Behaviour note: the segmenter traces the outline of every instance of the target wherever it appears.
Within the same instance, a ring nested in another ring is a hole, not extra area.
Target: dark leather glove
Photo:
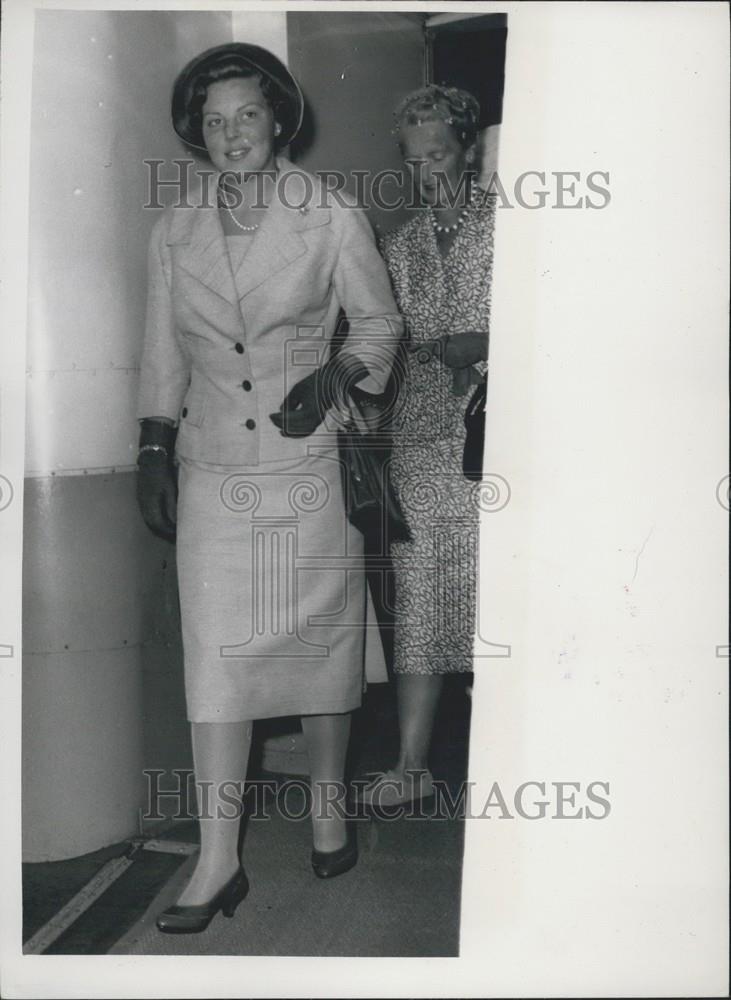
[[[487,359],[488,336],[486,332],[478,331],[465,331],[458,333],[445,335],[438,339],[422,341],[416,341],[409,345],[408,349],[411,353],[416,355],[418,362],[427,363],[435,358],[448,367],[455,369],[461,369],[471,366]]]
[[[351,389],[368,374],[368,370],[358,357],[336,355],[320,368],[306,376],[293,386],[283,401],[278,412],[270,414],[270,419],[285,437],[302,437],[311,435],[322,422],[328,409],[336,403],[344,403]]]
[[[448,367],[458,369],[464,368],[486,360],[487,356],[488,337],[486,332],[478,331],[465,331],[446,336],[443,340],[442,361]]]
[[[155,419],[146,419],[141,422],[141,430],[139,446],[137,482],[137,502],[146,525],[155,535],[171,542],[175,540],[176,531],[177,484],[173,459],[176,428]]]

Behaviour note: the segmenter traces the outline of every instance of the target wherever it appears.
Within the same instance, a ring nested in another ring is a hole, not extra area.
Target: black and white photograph
[[[2,93],[3,330],[0,381],[0,494],[4,800],[1,991],[5,997],[198,996],[726,996],[728,985],[728,10],[721,3],[246,3],[5,0]]]

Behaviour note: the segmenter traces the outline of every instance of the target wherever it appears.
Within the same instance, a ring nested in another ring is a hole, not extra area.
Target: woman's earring
[[[275,123],[274,132],[275,136],[279,136],[281,134],[282,128],[280,124],[279,123]]]

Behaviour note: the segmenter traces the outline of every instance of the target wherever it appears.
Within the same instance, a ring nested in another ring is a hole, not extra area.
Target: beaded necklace
[[[431,221],[434,228],[437,233],[444,233],[455,232],[463,225],[467,218],[469,213],[469,206],[463,209],[455,223],[450,226],[445,226],[438,224],[432,208],[430,209]]]

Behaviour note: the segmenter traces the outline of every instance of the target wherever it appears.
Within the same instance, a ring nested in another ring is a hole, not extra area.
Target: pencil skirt
[[[265,463],[255,467],[211,466],[179,457],[177,559],[183,641],[186,703],[190,722],[231,722],[280,716],[343,713],[359,707],[366,682],[388,680],[376,617],[364,573],[362,535],[346,519],[337,450],[325,454]]]

